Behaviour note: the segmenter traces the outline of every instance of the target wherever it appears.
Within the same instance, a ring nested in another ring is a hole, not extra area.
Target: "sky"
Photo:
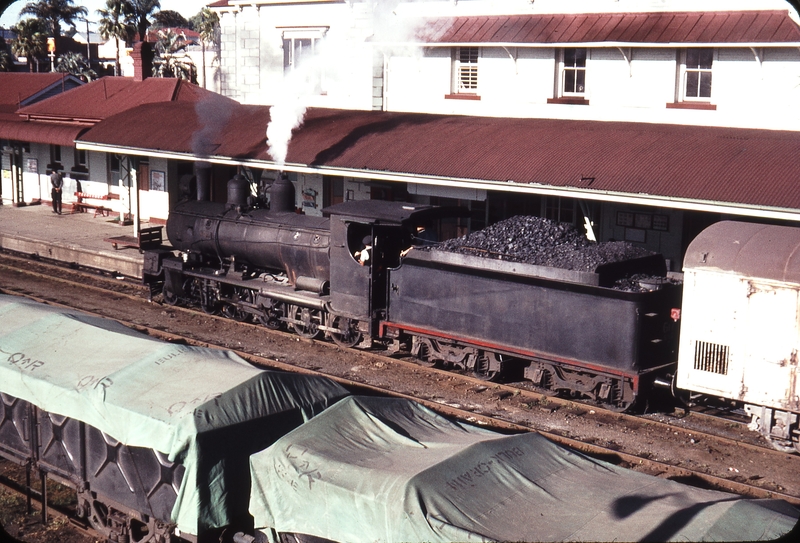
[[[213,3],[214,0],[160,0],[161,10],[171,10],[176,11],[188,19],[197,13],[206,5]],[[0,27],[8,28],[16,24],[19,19],[19,11],[31,0],[21,0],[14,3],[4,11],[0,19]],[[91,23],[100,20],[95,11],[105,8],[106,0],[75,0],[72,5],[86,7],[88,11],[88,17]],[[95,30],[97,26],[92,26],[91,29]],[[79,31],[82,25],[78,25]]]

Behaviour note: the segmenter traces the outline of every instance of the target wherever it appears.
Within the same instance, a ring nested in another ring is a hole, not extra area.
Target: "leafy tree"
[[[43,20],[36,18],[28,18],[19,21],[12,29],[17,36],[11,41],[12,51],[16,56],[26,57],[29,66],[29,70],[33,72],[33,65],[35,62],[38,72],[39,62],[47,53],[47,39],[49,31],[47,24]]]
[[[126,0],[106,0],[106,8],[97,10],[97,13],[101,18],[98,30],[103,39],[108,40],[110,39],[121,40],[127,45],[131,42],[136,31],[136,27],[134,23],[134,15],[132,5]],[[115,75],[120,75],[120,59],[119,42],[117,42],[115,64]]]
[[[155,44],[155,56],[153,62],[153,76],[165,78],[177,78],[196,83],[197,79],[196,67],[186,52],[186,47],[190,44],[183,33],[178,34],[171,30],[158,30],[158,39]]]
[[[199,33],[201,42],[202,52],[203,87],[207,89],[206,64],[206,48],[207,44],[213,44],[216,52],[216,44],[218,43],[219,29],[219,19],[218,15],[207,7],[205,7],[199,12],[195,30]]]
[[[6,72],[10,70],[13,63],[11,57],[7,51],[3,47],[0,51],[0,71]]]
[[[20,12],[20,15],[31,15],[46,22],[49,29],[49,34],[55,38],[61,37],[60,23],[63,21],[67,26],[72,26],[75,19],[88,14],[88,10],[84,7],[73,5],[75,0],[39,0],[36,2],[30,2],[24,6]]]
[[[80,53],[68,52],[57,58],[56,72],[68,73],[74,75],[87,82],[97,78],[97,73],[91,69],[90,64],[86,58]]]
[[[189,22],[178,12],[171,10],[163,10],[154,14],[152,27],[157,29],[162,28],[189,28]]]
[[[126,0],[124,1],[129,2],[133,10],[134,17],[140,40],[144,41],[147,29],[151,24],[148,18],[149,17],[153,16],[155,11],[160,10],[160,0]]]

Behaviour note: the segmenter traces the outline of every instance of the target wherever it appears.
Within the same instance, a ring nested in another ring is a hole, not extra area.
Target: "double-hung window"
[[[454,51],[453,68],[453,82],[452,89],[454,94],[477,94],[478,90],[478,71],[479,47],[456,47]]]
[[[307,29],[287,29],[283,31],[284,75],[288,75],[294,72],[299,72],[302,68],[302,77],[319,93],[323,93],[322,64],[314,61],[319,49],[321,41],[325,34],[327,28],[309,28]]]
[[[586,85],[586,71],[587,49],[583,48],[565,48],[563,52],[561,66],[561,96],[584,96]]]
[[[712,81],[712,68],[714,57],[714,50],[707,48],[690,48],[683,51],[683,61],[681,65],[682,99],[689,101],[709,101],[711,97]]]

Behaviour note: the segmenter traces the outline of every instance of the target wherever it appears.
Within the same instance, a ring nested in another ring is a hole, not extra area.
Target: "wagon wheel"
[[[328,325],[331,328],[336,328],[338,332],[329,331],[331,339],[339,346],[345,348],[351,348],[360,342],[362,338],[362,334],[357,328],[357,321],[341,316],[332,315]]]
[[[173,306],[177,305],[179,299],[178,295],[169,289],[165,285],[162,290],[162,294],[164,302],[168,305]]]
[[[319,328],[322,323],[322,311],[291,305],[289,309],[290,318],[297,322],[292,322],[291,325],[295,332],[300,336],[307,339],[314,339],[321,333]]]
[[[107,505],[95,499],[89,499],[87,502],[86,518],[93,529],[104,536],[107,540],[111,540],[112,536],[119,535],[111,528],[109,517],[111,513]]]

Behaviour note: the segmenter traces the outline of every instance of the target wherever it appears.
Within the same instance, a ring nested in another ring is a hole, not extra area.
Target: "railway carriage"
[[[782,226],[724,221],[711,226],[698,235],[688,247],[684,263],[683,313],[677,387],[693,393],[725,398],[744,408],[751,417],[751,429],[758,431],[779,448],[800,450],[800,392],[798,360],[800,345],[800,229]]]

